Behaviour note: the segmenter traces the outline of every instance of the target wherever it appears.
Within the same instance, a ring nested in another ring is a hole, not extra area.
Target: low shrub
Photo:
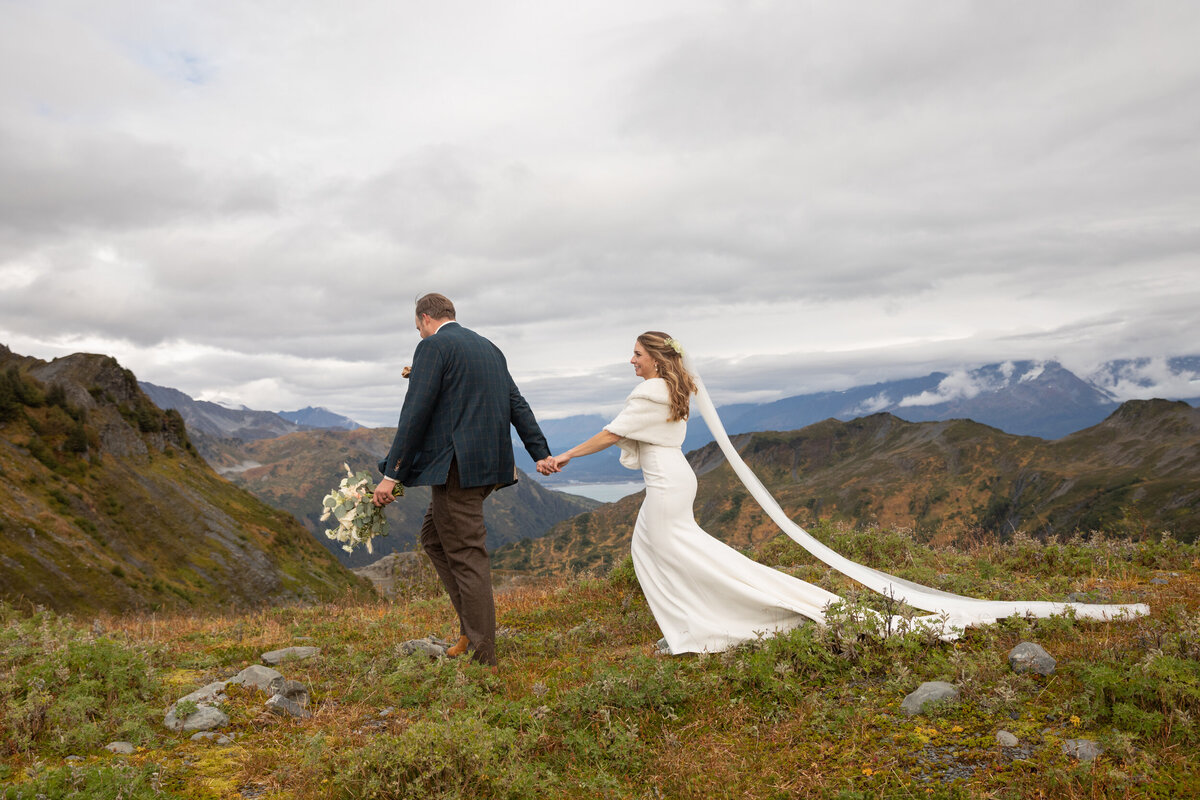
[[[0,722],[10,733],[7,746],[14,751],[30,750],[36,745],[44,751],[62,755],[93,750],[116,738],[140,744],[153,736],[150,720],[156,713],[161,688],[148,651],[144,647],[130,646],[106,637],[95,637],[47,611],[23,620],[0,609]]]
[[[551,777],[540,773],[534,765],[525,763],[517,732],[509,729],[495,728],[473,717],[459,716],[443,721],[418,721],[400,734],[378,736],[365,746],[344,751],[338,755],[332,781],[335,796],[349,798],[372,798],[376,800],[399,800],[403,798],[524,798],[548,795]]]

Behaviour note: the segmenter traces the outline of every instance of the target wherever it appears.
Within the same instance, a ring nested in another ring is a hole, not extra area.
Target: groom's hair
[[[429,293],[419,298],[416,303],[415,312],[418,319],[423,315],[428,315],[433,319],[447,319],[454,320],[456,316],[454,305],[450,299],[440,293]]]

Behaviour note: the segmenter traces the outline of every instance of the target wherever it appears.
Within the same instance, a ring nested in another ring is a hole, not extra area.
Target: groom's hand
[[[394,499],[393,491],[397,481],[387,478],[383,478],[378,485],[373,494],[372,499],[373,504],[377,507],[381,507],[391,503]]]

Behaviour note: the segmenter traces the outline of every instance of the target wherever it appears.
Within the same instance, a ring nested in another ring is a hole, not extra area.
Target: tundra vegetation
[[[865,606],[889,611],[890,600],[862,592],[785,538],[757,545],[753,557],[843,595],[826,620],[715,655],[656,656],[658,632],[627,558],[606,573],[512,580],[498,591],[500,671],[494,674],[467,662],[400,654],[405,640],[453,633],[451,606],[431,575],[418,576],[387,600],[346,599],[233,612],[166,612],[73,617],[19,604],[0,605],[0,794],[7,800],[53,797],[104,798],[708,798],[715,797],[1156,798],[1200,796],[1200,619],[1197,576],[1200,548],[1158,534],[1119,540],[1094,533],[1059,539],[963,540],[935,547],[904,530],[821,523],[813,532],[850,558],[949,591],[991,598],[1148,602],[1150,616],[1109,622],[1012,618],[945,642],[918,632],[886,636],[860,613]],[[311,691],[311,718],[293,718],[264,712],[261,692],[231,685],[222,703],[229,746],[165,729],[164,709],[193,690],[260,662],[261,653],[295,644],[318,647],[320,655],[281,668]],[[926,705],[923,714],[906,715],[900,701],[925,681],[946,681],[959,689],[959,700]],[[1026,640],[1040,645],[1058,661],[1050,675],[1014,671],[1007,653]],[[1081,762],[1063,744],[1081,738],[1101,746],[1099,758]],[[103,748],[117,739],[134,744],[133,754],[116,756]]]

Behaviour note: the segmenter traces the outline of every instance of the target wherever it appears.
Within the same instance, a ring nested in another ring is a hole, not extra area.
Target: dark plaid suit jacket
[[[513,381],[501,351],[488,340],[452,321],[419,342],[414,354],[408,389],[400,415],[396,435],[387,459],[379,465],[384,475],[408,486],[445,484],[452,459],[457,459],[460,485],[465,488],[490,485],[505,486],[516,482],[509,425],[514,426],[527,451],[536,462],[550,455],[548,444],[530,408]]]

